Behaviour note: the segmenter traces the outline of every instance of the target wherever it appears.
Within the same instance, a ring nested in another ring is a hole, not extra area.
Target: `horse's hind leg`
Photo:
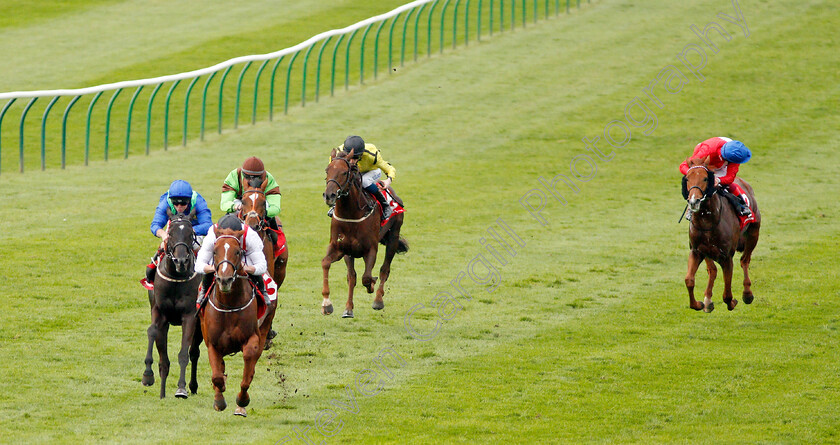
[[[754,299],[754,296],[751,290],[751,281],[748,273],[752,253],[757,244],[759,232],[759,227],[751,225],[744,234],[745,238],[745,248],[741,256],[740,262],[744,275],[744,280],[743,282],[744,288],[742,296],[743,300],[746,304],[751,304]]]
[[[191,377],[189,387],[192,394],[196,394],[198,386],[197,381],[197,366],[200,355],[200,346],[203,340],[203,336],[200,323],[200,319],[197,315],[194,319],[194,331],[189,353],[191,364]]]
[[[733,270],[733,256],[727,256],[721,263],[724,274],[724,285],[723,300],[727,305],[728,310],[733,310],[738,302],[737,300],[732,297],[731,285]]]
[[[158,327],[158,334],[156,340],[156,344],[159,355],[159,372],[161,381],[160,398],[165,398],[166,382],[170,368],[170,363],[167,350],[167,343],[169,326],[169,322],[161,322]]]
[[[380,273],[379,277],[380,283],[374,300],[372,306],[373,310],[380,310],[384,308],[384,303],[383,299],[384,295],[384,286],[389,277],[391,263],[396,253],[399,241],[399,234],[392,231],[388,236],[389,238],[386,247],[386,251],[383,263],[380,269]]]
[[[704,311],[708,313],[714,311],[714,305],[712,301],[713,291],[713,286],[716,278],[717,272],[717,268],[713,260],[707,257],[705,260],[707,267],[708,277],[708,281],[706,290],[704,294]]]
[[[256,364],[261,354],[260,341],[259,336],[256,335],[251,337],[248,342],[243,348],[243,357],[244,361],[243,378],[241,382],[240,391],[236,398],[237,407],[234,414],[245,417],[247,413],[246,407],[250,404],[250,398],[248,392],[254,376]]]
[[[686,287],[688,291],[690,302],[690,308],[698,311],[705,308],[704,307],[703,303],[696,301],[694,296],[695,278],[696,272],[702,260],[702,256],[698,252],[691,250],[689,254],[688,263],[688,271],[685,280]]]
[[[354,302],[353,304],[354,289],[357,282],[357,276],[354,265],[354,257],[347,255],[344,257],[347,268],[348,295],[348,299],[346,303],[346,308],[341,318],[353,318]]]
[[[151,367],[153,363],[152,350],[158,335],[157,318],[160,316],[153,306],[151,311],[152,321],[148,329],[147,328],[148,344],[147,353],[145,359],[145,370],[142,379],[142,384],[145,386],[150,386],[154,384],[154,374]]]
[[[285,279],[288,259],[289,254],[288,247],[275,259],[274,270],[274,279],[277,285],[278,290],[283,283]]]
[[[180,373],[178,383],[178,387],[175,393],[175,398],[182,398],[186,399],[188,397],[188,393],[186,389],[186,380],[185,378],[186,370],[189,364],[189,358],[190,348],[194,334],[195,328],[195,314],[186,316],[182,319],[182,331],[181,348],[178,355],[178,360],[180,368]]]

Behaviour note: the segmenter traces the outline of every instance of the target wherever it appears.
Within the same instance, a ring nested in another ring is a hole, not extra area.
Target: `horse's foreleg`
[[[732,297],[731,284],[733,272],[733,256],[727,256],[721,264],[724,275],[724,283],[723,300],[727,305],[728,310],[732,311],[739,302]]]
[[[225,377],[224,373],[225,369],[224,359],[214,347],[209,343],[207,343],[208,357],[211,368],[211,381],[215,392],[214,399],[214,409],[217,411],[221,411],[225,410],[227,405],[223,395],[226,388],[225,385]]]
[[[702,260],[702,256],[698,252],[691,250],[689,254],[688,263],[688,271],[685,279],[685,283],[688,291],[690,302],[690,308],[696,310],[700,310],[704,308],[704,305],[700,302],[696,301],[694,296],[695,278],[696,272]]]
[[[744,288],[742,296],[743,300],[746,304],[751,304],[754,298],[754,296],[751,290],[751,281],[749,277],[749,267],[751,259],[751,255],[758,241],[758,226],[752,226],[746,230],[745,237],[746,237],[744,250],[741,257],[740,262],[744,275],[744,280],[743,282]]]
[[[194,334],[195,328],[195,314],[182,317],[182,329],[181,348],[178,355],[178,360],[180,368],[180,373],[178,383],[178,387],[175,393],[175,398],[187,398],[188,394],[186,387],[186,370],[189,364],[189,360],[190,348]]]
[[[364,256],[365,270],[363,274],[362,281],[363,285],[366,289],[368,293],[373,293],[376,280],[372,275],[372,271],[376,261],[377,251],[378,244],[374,244],[368,251]]]
[[[168,357],[167,346],[169,323],[158,319],[158,334],[156,340],[156,346],[159,353],[159,373],[161,381],[160,398],[165,398],[166,382],[170,368],[170,362]]]
[[[145,386],[150,386],[154,384],[154,374],[151,367],[153,363],[152,351],[158,334],[157,323],[157,318],[160,316],[153,306],[151,313],[152,321],[148,329],[147,328],[148,344],[147,353],[145,359],[145,368],[142,379],[142,384]]]
[[[331,243],[328,247],[327,255],[322,259],[323,279],[323,283],[322,294],[323,298],[321,310],[323,315],[330,315],[333,311],[333,307],[329,297],[330,293],[329,282],[329,272],[331,264],[339,259],[343,256],[339,250],[334,248]]]
[[[348,297],[342,318],[353,318],[354,302],[353,304],[354,289],[357,282],[357,276],[354,265],[354,257],[347,255],[344,256],[347,269]]]
[[[384,303],[383,299],[384,295],[384,286],[390,275],[390,266],[397,250],[399,239],[398,233],[396,234],[391,234],[386,247],[386,251],[383,263],[380,269],[380,273],[379,277],[380,283],[374,300],[372,306],[373,310],[380,310],[384,308]]]
[[[255,374],[255,370],[256,364],[261,354],[260,339],[258,335],[253,335],[243,347],[243,357],[244,361],[243,376],[240,387],[240,391],[236,398],[237,407],[234,413],[236,415],[247,416],[247,412],[245,408],[250,404],[250,398],[248,392],[251,383]]]
[[[190,390],[193,394],[196,394],[198,386],[197,381],[197,365],[200,354],[200,346],[203,340],[203,335],[200,323],[200,316],[197,315],[194,319],[194,331],[189,353],[191,364],[191,377],[189,386]]]
[[[707,266],[708,278],[708,282],[704,296],[704,305],[707,312],[711,312],[714,307],[712,300],[713,292],[713,286],[716,278],[717,272],[717,268],[715,264],[713,259],[707,257],[705,260]]]

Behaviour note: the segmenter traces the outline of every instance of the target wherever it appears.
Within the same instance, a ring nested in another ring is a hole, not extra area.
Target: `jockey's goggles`
[[[187,198],[183,198],[177,197],[179,198],[171,198],[172,204],[175,205],[188,205],[191,199]]]

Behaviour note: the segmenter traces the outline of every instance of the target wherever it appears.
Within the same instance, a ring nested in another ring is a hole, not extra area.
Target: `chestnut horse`
[[[147,331],[148,339],[148,346],[142,382],[143,386],[151,386],[154,382],[154,374],[151,368],[153,362],[152,348],[155,343],[159,354],[159,372],[161,380],[160,398],[165,398],[166,382],[170,367],[167,349],[168,332],[170,324],[182,327],[181,349],[178,355],[180,374],[175,394],[176,398],[187,398],[185,373],[189,358],[189,349],[197,326],[196,311],[196,298],[201,277],[194,272],[195,256],[193,249],[195,236],[191,222],[195,212],[195,208],[189,215],[179,214],[174,216],[167,210],[170,220],[167,230],[168,238],[165,244],[164,252],[156,271],[154,290],[148,290],[151,309],[151,323]],[[192,363],[194,373],[197,362],[196,356]]]
[[[211,378],[215,393],[214,408],[218,411],[224,410],[227,405],[223,396],[226,380],[224,356],[242,351],[244,362],[243,376],[240,386],[241,390],[236,399],[237,406],[234,415],[247,416],[246,407],[250,401],[248,390],[254,376],[256,364],[261,355],[269,327],[266,323],[259,327],[257,296],[252,290],[252,286],[242,268],[244,256],[243,244],[244,230],[221,229],[215,226],[213,229],[216,236],[214,248],[215,282],[208,298],[207,304],[199,314],[203,337],[206,344],[212,373]]]
[[[722,266],[724,274],[723,300],[731,312],[737,304],[732,294],[731,285],[733,269],[733,259],[735,251],[742,252],[740,263],[744,273],[744,288],[742,296],[745,303],[750,304],[754,298],[748,271],[752,253],[758,241],[761,222],[761,218],[752,187],[740,177],[735,180],[748,195],[756,221],[749,224],[741,231],[739,219],[732,205],[718,193],[714,175],[709,168],[708,157],[701,159],[688,159],[689,170],[683,179],[683,193],[691,213],[689,232],[690,250],[688,261],[688,271],[685,280],[692,309],[710,312],[715,308],[712,302],[712,289],[717,273],[715,261]],[[695,275],[700,263],[705,260],[707,266],[709,279],[703,302],[696,301],[694,295]]]
[[[288,258],[288,247],[284,245],[279,253],[275,257],[274,243],[268,232],[270,230],[266,218],[267,205],[263,188],[250,187],[242,193],[242,206],[239,212],[239,216],[242,221],[259,234],[263,244],[263,250],[267,265],[267,270],[279,289],[285,278]],[[267,311],[261,323],[268,323],[270,329],[274,317],[277,305],[276,299]],[[270,347],[271,338],[270,336],[265,343],[266,350]]]
[[[384,309],[384,286],[390,274],[390,266],[395,254],[408,251],[408,243],[399,237],[404,214],[394,214],[386,225],[381,226],[381,210],[375,200],[363,191],[361,175],[357,165],[357,160],[346,156],[344,152],[333,150],[330,163],[326,169],[326,187],[323,195],[327,206],[335,206],[331,223],[330,242],[322,262],[323,273],[322,314],[329,315],[334,311],[329,296],[329,271],[331,264],[344,257],[348,271],[347,278],[349,290],[343,318],[353,318],[353,296],[356,279],[354,264],[354,258],[363,258],[365,265],[362,282],[368,293],[373,293],[376,280],[372,275],[380,242],[386,246],[386,253],[379,277],[380,281],[372,307],[376,310]]]

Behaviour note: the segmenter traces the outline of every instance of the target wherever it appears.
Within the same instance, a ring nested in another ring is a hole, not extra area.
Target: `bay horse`
[[[331,224],[330,239],[326,254],[321,263],[323,269],[322,314],[329,315],[334,311],[329,296],[329,271],[331,264],[344,257],[347,268],[348,295],[343,318],[353,318],[353,296],[356,279],[354,264],[354,258],[363,258],[366,267],[361,280],[368,293],[373,293],[376,280],[372,275],[380,242],[386,246],[386,253],[379,275],[380,283],[371,307],[376,311],[384,308],[384,286],[390,274],[390,266],[395,254],[408,251],[408,243],[399,236],[404,217],[404,213],[394,214],[385,226],[381,225],[381,211],[377,202],[363,191],[361,174],[355,160],[342,151],[334,149],[331,155],[331,161],[326,170],[326,186],[323,195],[326,204],[334,207]]]
[[[751,204],[755,219],[741,231],[739,219],[732,205],[721,195],[715,184],[715,176],[709,168],[709,158],[688,160],[689,169],[683,180],[683,195],[687,202],[691,214],[689,230],[689,239],[690,251],[688,261],[688,271],[685,280],[692,309],[710,312],[715,308],[712,299],[712,288],[718,272],[714,262],[720,263],[724,273],[724,283],[723,300],[731,312],[739,302],[733,298],[731,287],[733,268],[733,258],[736,251],[742,252],[740,263],[744,273],[744,288],[742,296],[744,302],[750,304],[754,298],[748,272],[752,253],[758,241],[761,222],[761,218],[752,187],[740,177],[735,180],[747,194]],[[707,267],[709,279],[705,292],[703,302],[696,301],[694,295],[695,275],[700,263],[705,260]]]
[[[151,323],[147,331],[148,345],[142,382],[143,386],[151,386],[154,382],[154,374],[151,368],[153,362],[152,348],[155,343],[159,354],[160,398],[165,398],[166,382],[170,367],[167,351],[168,330],[170,325],[182,326],[181,348],[177,358],[181,369],[175,396],[179,398],[187,398],[185,373],[189,358],[189,349],[197,328],[196,309],[196,301],[201,275],[194,273],[195,255],[193,249],[195,235],[191,221],[195,213],[194,208],[189,215],[180,214],[174,215],[167,209],[170,221],[167,229],[168,237],[165,243],[164,252],[156,271],[154,289],[148,291],[151,310]],[[193,373],[195,372],[197,356],[192,362]]]
[[[234,414],[245,417],[247,413],[246,408],[250,401],[248,390],[254,377],[256,363],[260,357],[269,328],[269,324],[258,325],[258,297],[252,290],[252,286],[242,267],[244,256],[243,239],[245,234],[245,230],[222,229],[215,225],[213,228],[216,239],[214,246],[215,282],[208,297],[206,306],[199,313],[202,335],[206,344],[211,370],[211,380],[215,391],[214,409],[222,412],[227,406],[223,393],[226,389],[226,380],[224,356],[242,352],[244,361],[243,377],[240,386],[240,391],[236,398],[237,407]]]
[[[279,289],[285,278],[288,259],[288,246],[284,244],[279,252],[275,252],[275,244],[269,234],[270,229],[266,218],[267,208],[264,189],[265,183],[260,187],[248,187],[242,194],[242,206],[238,214],[239,218],[253,230],[258,233],[263,243],[263,252],[266,258],[267,270]],[[272,332],[270,328],[276,311],[278,300],[275,300],[267,310],[261,323],[268,323],[270,332],[263,348],[267,349],[271,346]]]

